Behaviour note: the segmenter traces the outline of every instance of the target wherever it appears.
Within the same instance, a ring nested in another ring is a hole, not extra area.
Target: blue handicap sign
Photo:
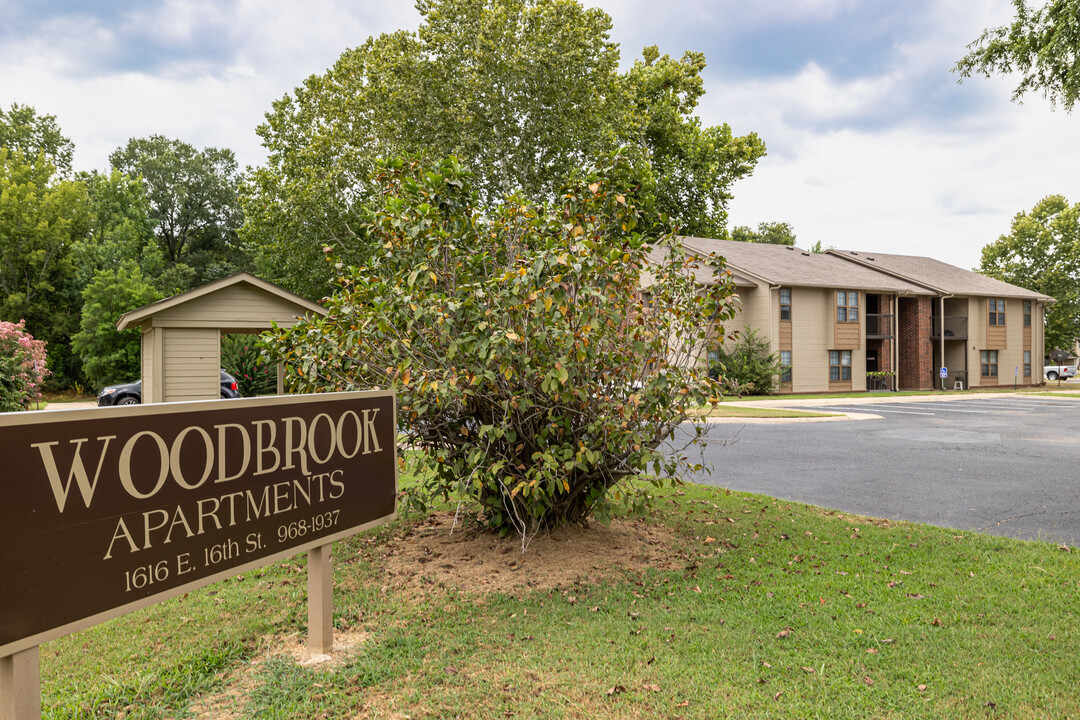
[[[947,367],[941,367],[940,370],[940,378],[943,379],[947,378],[948,374]]]

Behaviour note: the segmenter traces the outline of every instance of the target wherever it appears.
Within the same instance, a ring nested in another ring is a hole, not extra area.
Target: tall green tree
[[[92,213],[92,220],[88,236],[74,245],[73,252],[77,275],[77,285],[81,289],[88,285],[98,271],[106,269],[114,270],[127,261],[134,261],[147,277],[161,277],[165,267],[165,257],[157,246],[154,233],[155,225],[150,216],[150,206],[142,181],[115,170],[107,174],[95,172],[81,176],[86,185]]]
[[[133,260],[126,260],[116,268],[100,270],[82,292],[83,302],[79,332],[72,337],[72,349],[80,356],[84,373],[93,388],[98,389],[110,382],[124,381],[140,375],[141,333],[138,328],[118,331],[115,324],[122,314],[162,298]]]
[[[988,77],[995,74],[1020,73],[1020,81],[1012,94],[1016,102],[1029,92],[1040,92],[1054,107],[1059,104],[1069,113],[1080,96],[1080,0],[1052,0],[1034,11],[1026,0],[1012,0],[1017,13],[1011,24],[986,29],[968,48],[969,52],[953,68],[963,78],[978,74]]]
[[[638,177],[639,188],[635,195],[646,223],[654,222],[659,215],[667,215],[682,235],[721,238],[727,235],[727,203],[732,198],[731,189],[736,180],[750,175],[759,159],[766,153],[764,143],[753,133],[738,138],[727,124],[704,128],[694,113],[705,90],[701,74],[707,66],[704,53],[688,51],[678,60],[666,55],[661,56],[656,46],[645,47],[641,57],[621,79],[620,105],[624,110],[611,130],[620,144],[638,148],[642,164]]]
[[[15,103],[6,112],[0,107],[0,147],[20,151],[32,162],[37,160],[39,154],[54,167],[58,174],[65,176],[70,175],[74,148],[70,139],[63,135],[53,115],[39,115],[33,107]]]
[[[1070,350],[1080,335],[1080,203],[1071,206],[1063,196],[1053,195],[1040,200],[1031,211],[1018,213],[1013,220],[1010,233],[983,248],[979,272],[1016,285],[1040,292],[1055,298],[1056,303],[1047,307],[1045,333],[1046,349]]]
[[[237,240],[237,231],[243,221],[237,195],[239,180],[237,163],[231,150],[208,147],[200,151],[185,142],[154,135],[148,138],[134,138],[109,156],[113,169],[143,180],[159,246],[170,269],[188,267],[193,272],[173,274],[188,276],[184,284],[196,284],[228,275],[244,266],[247,260]]]
[[[61,382],[71,382],[78,378],[78,364],[68,350],[70,335],[77,326],[80,301],[74,282],[75,271],[71,256],[72,245],[87,234],[91,220],[91,211],[84,183],[58,178],[55,167],[41,156],[32,163],[22,151],[0,148],[0,319],[16,322],[25,318],[27,330],[35,337],[48,342],[50,367]]]
[[[795,245],[796,237],[792,226],[785,222],[760,222],[756,230],[746,226],[737,226],[731,232],[731,239],[737,241],[786,245]]]
[[[473,172],[480,202],[497,203],[507,193],[550,199],[577,165],[619,148],[631,162],[624,171],[648,226],[665,214],[687,234],[722,235],[732,182],[750,173],[765,147],[755,135],[735,137],[728,126],[703,127],[693,113],[703,92],[704,56],[693,52],[676,61],[652,48],[626,73],[619,72],[619,49],[610,40],[611,19],[604,13],[570,0],[420,0],[421,28],[382,35],[344,53],[327,73],[310,77],[291,94],[276,102],[258,131],[268,152],[268,165],[253,172],[244,188],[245,240],[259,249],[259,273],[308,296],[318,297],[328,291],[330,274],[321,258],[321,247],[332,244],[344,263],[362,261],[373,246],[363,209],[373,202],[369,179],[377,159],[401,154],[456,157]]]

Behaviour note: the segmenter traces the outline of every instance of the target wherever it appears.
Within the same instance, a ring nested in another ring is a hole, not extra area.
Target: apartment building
[[[749,326],[768,339],[782,366],[780,392],[864,391],[878,389],[930,389],[944,385],[947,389],[1041,384],[1044,351],[1043,316],[1050,297],[926,257],[832,250],[817,255],[795,247],[687,237],[682,240],[689,249],[722,256],[737,288],[737,316],[726,324],[726,331]]]

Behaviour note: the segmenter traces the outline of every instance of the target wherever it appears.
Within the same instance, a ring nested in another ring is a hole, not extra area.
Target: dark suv
[[[101,391],[98,396],[98,406],[132,405],[141,404],[141,380],[130,383],[108,386]],[[222,368],[220,376],[221,399],[234,399],[240,397],[237,381]]]

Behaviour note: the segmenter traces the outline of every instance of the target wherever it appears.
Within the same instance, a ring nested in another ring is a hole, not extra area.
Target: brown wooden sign
[[[4,656],[206,584],[349,535],[394,518],[397,487],[395,400],[393,393],[378,391],[166,404],[74,411],[0,414],[0,656]]]

